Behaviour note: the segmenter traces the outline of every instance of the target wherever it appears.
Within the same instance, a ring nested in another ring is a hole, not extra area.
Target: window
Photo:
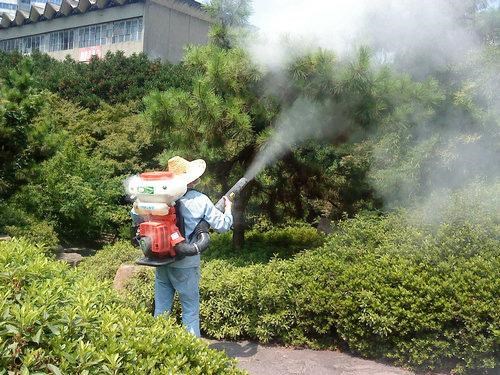
[[[113,32],[112,43],[119,43],[124,41],[125,37],[124,35],[125,31],[125,21],[119,21],[113,23]]]
[[[15,10],[17,10],[17,4],[12,4],[8,3],[0,2],[0,9]]]
[[[143,21],[142,17],[138,18],[95,25],[31,36],[0,41],[0,50],[7,52],[17,50],[25,54],[29,54],[36,50],[43,52],[51,52],[69,50],[77,47],[81,48],[141,40],[142,36]]]

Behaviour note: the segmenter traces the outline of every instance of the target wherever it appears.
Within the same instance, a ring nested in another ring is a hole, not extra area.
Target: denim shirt
[[[202,218],[205,219],[213,229],[220,233],[228,231],[231,227],[233,223],[233,218],[231,213],[224,213],[218,210],[206,195],[195,190],[188,190],[184,196],[179,199],[182,206],[182,213],[184,221],[185,237],[187,241]],[[188,256],[176,262],[166,265],[166,267],[179,268],[199,267],[200,263],[200,254],[193,256]],[[133,222],[137,222],[137,215],[132,211]],[[191,242],[196,239],[193,238]]]

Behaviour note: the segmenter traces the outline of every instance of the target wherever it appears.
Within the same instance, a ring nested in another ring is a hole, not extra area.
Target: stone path
[[[210,347],[214,349],[223,350],[231,357],[237,359],[240,368],[247,370],[249,374],[270,375],[351,375],[412,375],[410,371],[377,362],[356,357],[336,351],[317,351],[305,349],[292,349],[275,346],[264,346],[251,342],[234,342],[210,340]]]

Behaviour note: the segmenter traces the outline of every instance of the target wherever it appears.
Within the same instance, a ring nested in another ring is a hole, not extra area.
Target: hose
[[[193,232],[193,237],[196,240],[192,243],[189,243],[186,241],[180,243],[175,246],[175,250],[177,255],[180,259],[186,256],[192,256],[200,254],[206,250],[210,244],[209,225],[205,220],[202,220],[196,227]]]

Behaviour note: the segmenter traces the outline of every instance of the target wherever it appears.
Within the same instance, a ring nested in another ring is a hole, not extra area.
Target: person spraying
[[[138,243],[146,256],[137,263],[156,266],[155,283],[155,302],[154,317],[171,311],[175,293],[178,293],[182,309],[182,321],[189,332],[200,338],[199,317],[199,307],[200,253],[208,247],[208,226],[219,232],[229,231],[233,223],[231,200],[225,195],[222,200],[224,206],[222,210],[218,209],[206,195],[194,189],[206,169],[206,162],[200,159],[192,161],[176,156],[168,160],[168,172],[153,172],[141,175],[141,179],[129,181],[127,189],[128,193],[137,197],[131,213],[134,223],[140,227]],[[157,249],[167,251],[154,253]],[[167,241],[158,240],[158,237],[169,240]]]

